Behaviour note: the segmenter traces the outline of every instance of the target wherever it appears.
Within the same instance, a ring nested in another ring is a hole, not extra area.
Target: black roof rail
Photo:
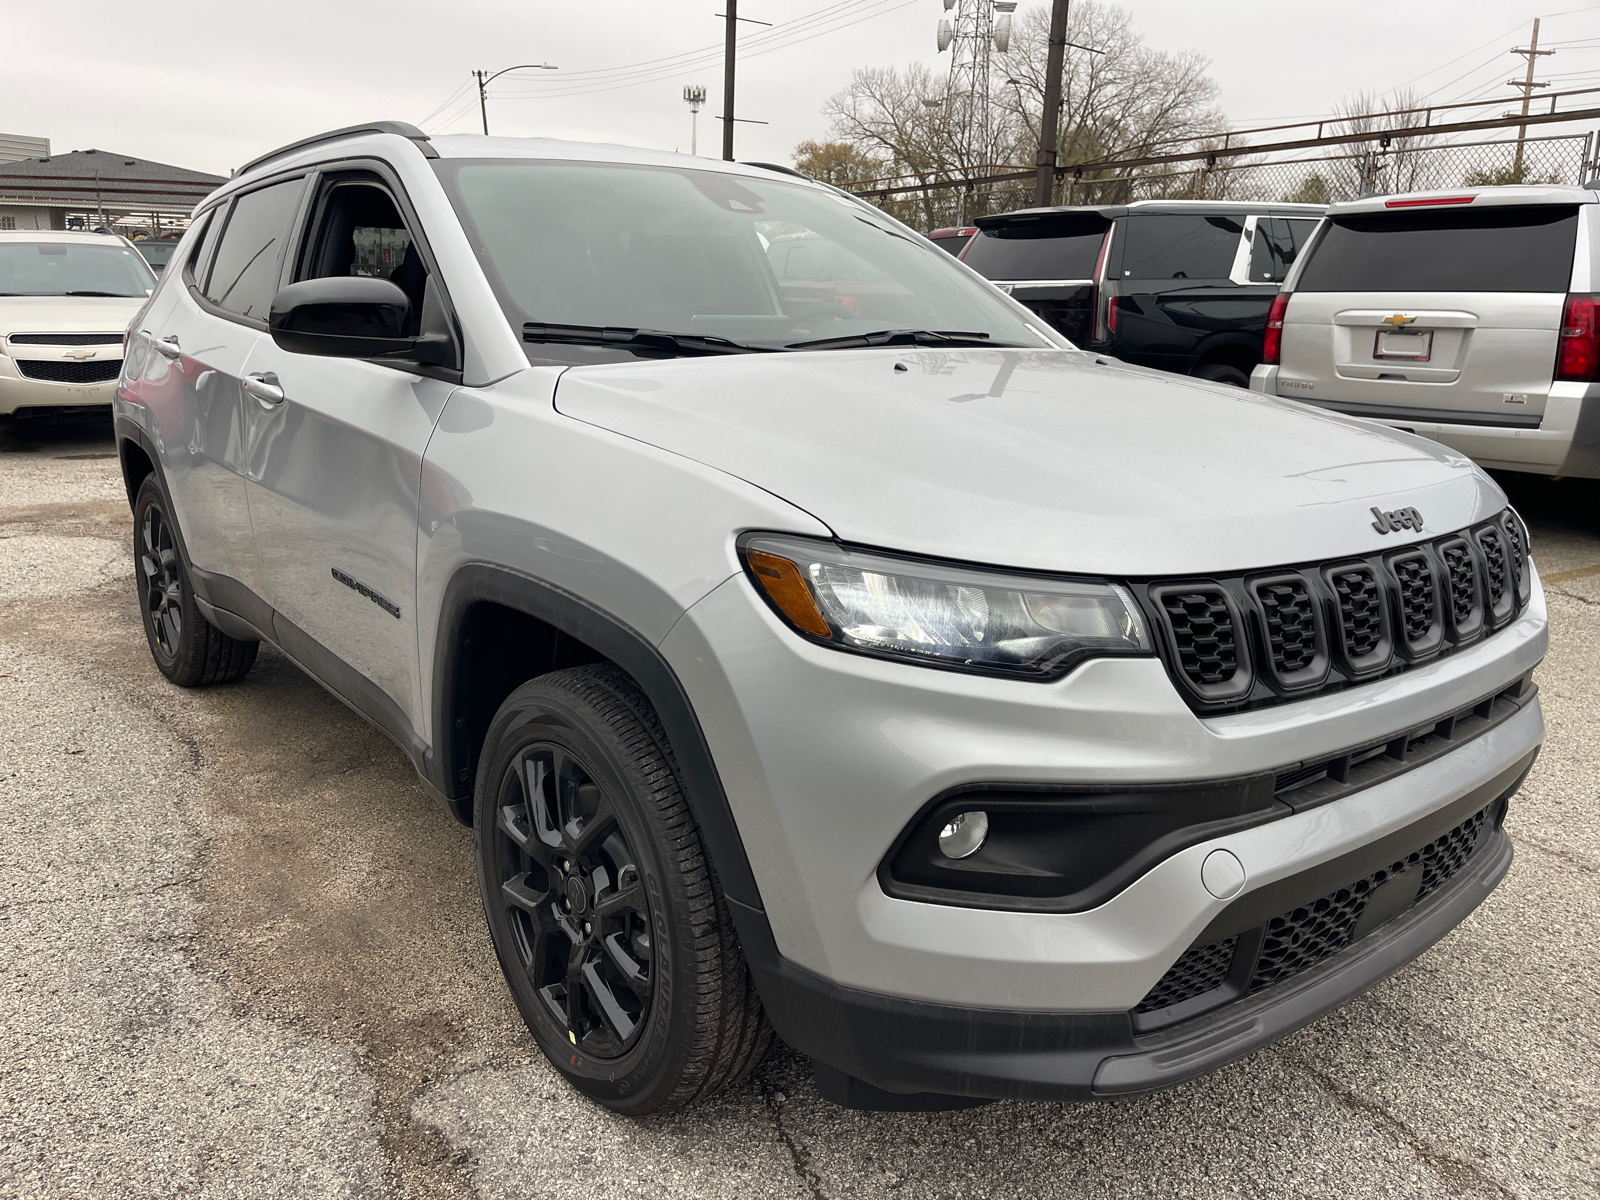
[[[378,121],[333,130],[302,139],[280,147],[249,161],[232,172],[230,178],[235,178],[271,160],[301,149],[324,142],[362,134],[393,134],[412,140],[428,158],[439,157],[429,144],[429,135],[410,123],[391,121]]]

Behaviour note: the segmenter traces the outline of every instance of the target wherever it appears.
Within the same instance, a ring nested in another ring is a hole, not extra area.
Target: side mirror
[[[413,310],[405,291],[389,280],[360,276],[337,276],[296,282],[279,290],[272,303],[268,323],[272,338],[279,347],[293,353],[325,357],[384,358],[436,365],[448,363],[454,355],[450,337],[444,333],[405,334]]]

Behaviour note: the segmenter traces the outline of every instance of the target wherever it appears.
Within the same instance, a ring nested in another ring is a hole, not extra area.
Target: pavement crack
[[[1279,1057],[1307,1075],[1347,1111],[1370,1120],[1391,1136],[1404,1144],[1458,1196],[1490,1196],[1514,1200],[1515,1193],[1475,1165],[1454,1155],[1435,1149],[1423,1137],[1377,1102],[1358,1094],[1302,1055],[1279,1044],[1274,1050]]]
[[[1529,846],[1553,857],[1580,871],[1591,873],[1600,871],[1600,866],[1584,856],[1564,847],[1553,845],[1520,830],[1516,833],[1514,841],[1518,847]]]
[[[810,1167],[810,1156],[783,1123],[782,1108],[788,1097],[781,1090],[770,1085],[763,1075],[758,1074],[757,1081],[761,1089],[764,1104],[771,1119],[776,1134],[788,1153],[795,1173],[813,1200],[830,1200],[822,1186],[821,1177]]]
[[[1562,597],[1576,601],[1591,607],[1600,607],[1600,601],[1565,590],[1564,588],[1546,588],[1547,592],[1553,593]]]
[[[141,889],[120,890],[95,895],[79,894],[8,901],[0,904],[0,911],[40,905],[89,903],[150,896],[171,887],[199,883],[198,877],[182,877]]]

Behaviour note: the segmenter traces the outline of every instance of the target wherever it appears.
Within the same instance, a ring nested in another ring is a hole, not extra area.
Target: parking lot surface
[[[0,1041],[0,1197],[240,1196],[965,1198],[970,1197],[1590,1197],[1600,1195],[1600,486],[1575,481],[1504,480],[1530,524],[1552,614],[1552,652],[1539,673],[1549,741],[1509,817],[1518,857],[1509,878],[1463,926],[1388,982],[1285,1041],[1173,1092],[1105,1105],[1002,1104],[943,1114],[882,1114],[841,1111],[817,1097],[805,1060],[781,1048],[738,1090],[669,1118],[629,1122],[586,1102],[549,1071],[513,1010],[482,923],[468,833],[425,796],[402,753],[268,647],[244,683],[189,692],[169,686],[150,663],[135,602],[128,508],[106,422],[65,418],[0,425]]]

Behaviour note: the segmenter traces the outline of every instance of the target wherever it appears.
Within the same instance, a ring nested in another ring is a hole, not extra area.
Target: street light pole
[[[737,0],[726,0],[724,95],[724,110],[722,148],[722,159],[733,162],[734,156],[735,88],[735,69],[737,26]]]
[[[1038,206],[1048,206],[1052,199],[1058,145],[1062,78],[1066,37],[1069,0],[1053,0],[1048,46],[1046,79],[1042,105],[1040,142],[1036,160],[1037,167],[1035,201]]]
[[[508,67],[492,73],[488,73],[482,70],[475,70],[471,73],[476,77],[480,104],[480,112],[483,134],[489,135],[486,107],[486,93],[487,85],[499,76],[515,70],[527,69],[558,70],[557,66],[545,63],[541,64],[521,64]]]

